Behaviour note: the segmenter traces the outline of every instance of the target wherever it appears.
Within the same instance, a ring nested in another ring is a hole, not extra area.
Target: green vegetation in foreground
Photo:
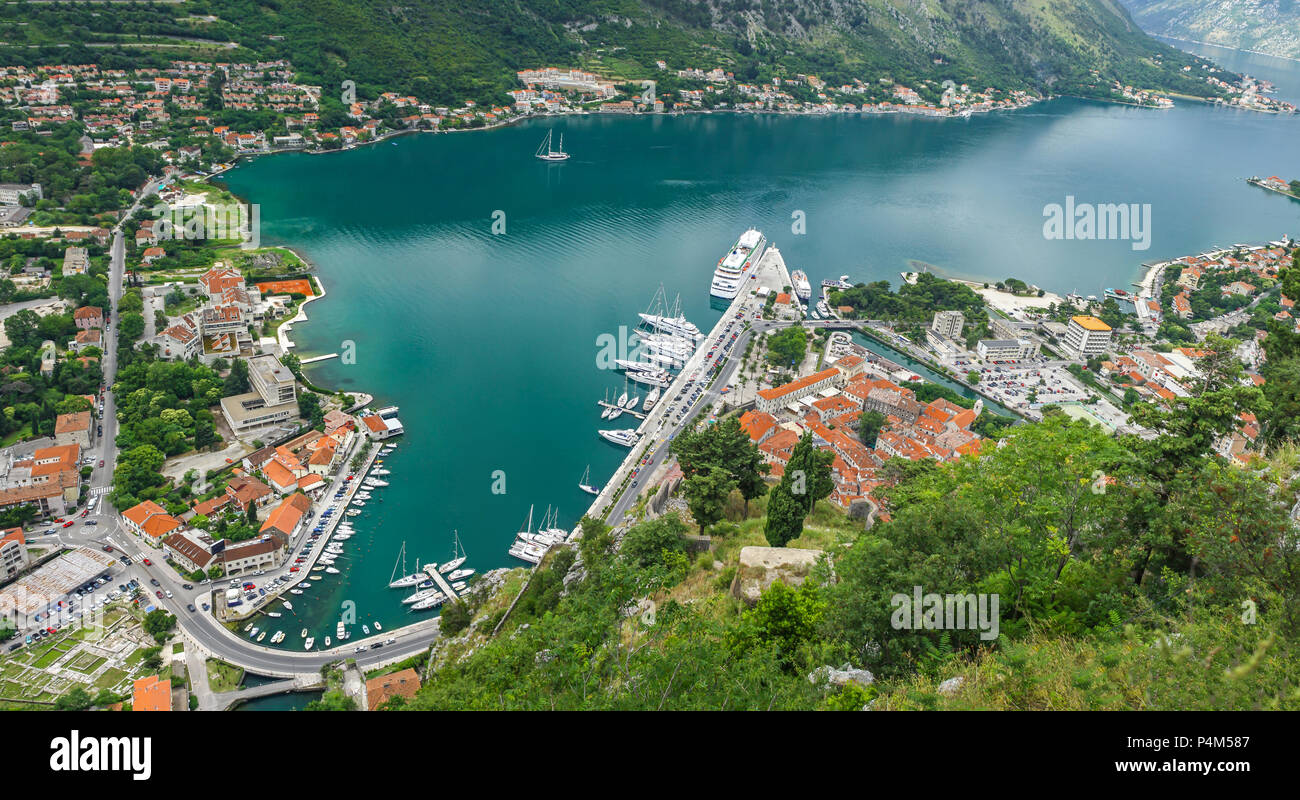
[[[673,515],[634,525],[618,542],[601,522],[585,518],[580,542],[551,553],[497,636],[488,635],[501,619],[501,599],[474,596],[455,624],[457,634],[436,647],[429,681],[406,708],[417,709],[993,709],[1292,709],[1300,706],[1294,663],[1300,654],[1300,535],[1288,516],[1300,489],[1295,423],[1278,415],[1276,389],[1242,386],[1235,360],[1210,356],[1204,362],[1204,380],[1170,408],[1137,402],[1131,413],[1157,436],[1109,438],[1100,428],[1056,414],[1004,431],[1000,445],[955,462],[889,462],[881,471],[889,520],[870,527],[818,502],[787,546],[823,550],[822,561],[797,588],[776,583],[751,607],[731,593],[741,547],[767,544],[776,504],[793,505],[781,485],[745,504],[738,488],[726,502],[724,518],[708,526],[712,549],[692,556],[694,526]],[[998,595],[1001,604],[996,639],[982,640],[979,630],[928,630],[894,626],[895,594],[909,598],[918,585],[924,593]],[[1247,470],[1214,456],[1213,443],[1245,413],[1256,413],[1274,448]],[[721,433],[684,443],[692,475],[733,479],[750,472],[746,461]],[[1300,336],[1278,326],[1266,341],[1270,371],[1300,373]],[[846,665],[873,672],[873,685],[836,688],[808,678],[818,667]],[[1300,295],[1300,270],[1284,271],[1283,286]]]

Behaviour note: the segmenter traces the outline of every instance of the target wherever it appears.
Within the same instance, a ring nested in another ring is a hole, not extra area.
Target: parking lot
[[[1032,392],[1035,404],[1081,402],[1089,398],[1089,393],[1075,382],[1075,378],[1063,368],[1048,366],[1039,359],[1031,363],[1024,362],[992,365],[980,367],[979,389],[1008,407],[1027,409],[1031,404],[1030,397]]]

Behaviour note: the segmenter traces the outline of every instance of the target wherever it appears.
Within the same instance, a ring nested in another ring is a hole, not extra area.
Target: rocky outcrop
[[[790,586],[799,586],[817,563],[822,554],[821,550],[752,546],[748,546],[741,549],[738,568],[730,589],[732,595],[750,605],[756,604],[763,591],[779,580]]]

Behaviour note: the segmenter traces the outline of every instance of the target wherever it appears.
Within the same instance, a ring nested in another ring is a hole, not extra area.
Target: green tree
[[[861,442],[867,447],[874,448],[878,436],[886,421],[885,415],[873,410],[864,412],[859,416],[858,425],[858,436]]]
[[[736,486],[736,481],[726,469],[710,465],[706,471],[695,473],[685,479],[683,489],[689,509],[696,522],[700,527],[701,533],[722,519],[727,499],[731,492]]]

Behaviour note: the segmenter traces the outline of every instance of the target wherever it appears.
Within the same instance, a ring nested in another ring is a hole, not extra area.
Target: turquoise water
[[[505,551],[530,510],[557,505],[563,525],[573,524],[590,502],[575,486],[589,464],[593,482],[603,481],[626,452],[599,439],[598,398],[623,391],[622,377],[596,369],[597,337],[633,325],[661,283],[702,329],[718,318],[707,297],[712,267],[743,228],[758,225],[813,282],[840,275],[897,282],[913,258],[955,276],[990,279],[1015,276],[1057,292],[1093,294],[1137,280],[1142,262],[1300,231],[1300,205],[1244,184],[1251,174],[1300,175],[1300,120],[1185,103],[1159,111],[1066,99],[1015,112],[955,120],[850,116],[820,117],[708,115],[643,118],[597,116],[538,121],[489,132],[409,137],[343,153],[278,155],[241,165],[224,176],[233,191],[262,205],[263,242],[292,245],[316,265],[331,295],[308,306],[311,321],[293,331],[302,355],[334,352],[355,341],[356,364],[328,361],[308,368],[317,384],[376,392],[380,403],[398,403],[407,434],[389,463],[391,484],[358,520],[341,576],[331,576],[294,602],[298,615],[282,620],[292,647],[304,625],[319,639],[331,631],[344,600],[357,603],[358,622],[379,619],[389,628],[412,618],[387,584],[400,543],[408,542],[409,561],[447,558],[456,529],[479,572],[514,563]],[[1048,241],[1042,236],[1043,208],[1068,196],[1092,203],[1151,203],[1152,247],[1135,253],[1126,241]],[[531,155],[550,126],[563,131],[573,160],[556,166],[535,161]],[[806,235],[791,233],[793,213],[804,212]],[[496,211],[504,212],[505,233],[491,232]]]
[[[235,710],[240,711],[300,711],[309,703],[320,698],[323,692],[315,691],[313,692],[300,692],[288,693],[253,699],[237,706]]]

